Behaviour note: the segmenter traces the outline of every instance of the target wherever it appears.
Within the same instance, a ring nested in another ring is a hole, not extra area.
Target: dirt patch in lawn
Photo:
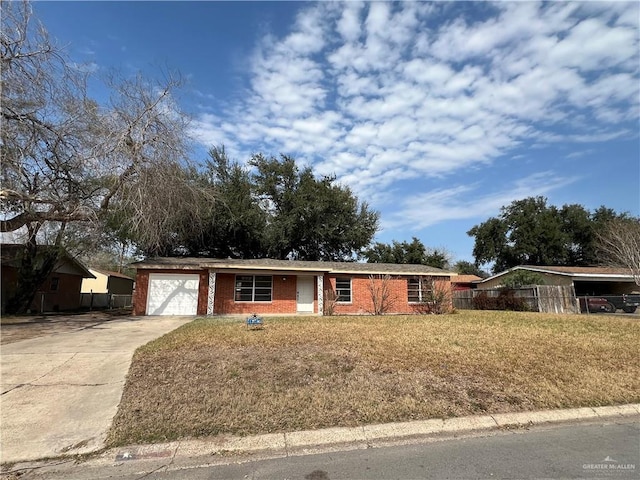
[[[135,355],[120,406],[108,439],[111,445],[173,440],[178,438],[228,434],[243,435],[309,429],[548,408],[606,405],[640,401],[640,364],[637,353],[640,336],[639,322],[617,317],[467,311],[452,315],[436,316],[341,317],[268,319],[264,331],[248,331],[242,323],[211,319],[195,321],[139,349]]]
[[[111,310],[77,313],[66,313],[37,315],[5,316],[0,319],[0,344],[6,344],[37,337],[93,327],[109,321],[131,315],[131,309],[115,309]]]

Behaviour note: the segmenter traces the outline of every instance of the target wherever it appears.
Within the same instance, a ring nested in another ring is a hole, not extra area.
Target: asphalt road
[[[64,477],[26,475],[20,479],[41,478],[108,478],[125,480],[144,479],[200,480],[237,479],[290,479],[313,480],[366,479],[614,479],[624,480],[640,478],[640,425],[637,417],[606,422],[538,427],[529,430],[507,431],[481,436],[430,441],[421,443],[302,456],[297,456],[214,466],[191,465],[179,470],[130,472],[120,475],[111,468],[100,471],[83,472],[81,464],[73,473],[67,471]]]

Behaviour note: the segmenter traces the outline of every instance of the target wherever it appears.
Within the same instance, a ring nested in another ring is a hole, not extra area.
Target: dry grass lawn
[[[443,417],[538,409],[606,405],[640,401],[640,322],[630,317],[600,315],[580,316],[513,312],[462,311],[454,315],[422,316],[267,318],[265,330],[249,332],[239,320],[198,319],[140,348],[135,354],[119,410],[108,438],[111,446],[223,434],[241,435]]]

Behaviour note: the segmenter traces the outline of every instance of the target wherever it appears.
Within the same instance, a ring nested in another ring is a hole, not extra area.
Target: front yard
[[[597,315],[585,316],[511,312],[463,311],[450,315],[359,317],[309,317],[267,318],[265,330],[249,331],[240,320],[198,319],[140,348],[136,353],[108,441],[111,446],[223,434],[244,435],[343,426],[525,410],[618,404],[640,401],[640,322],[629,318]]]

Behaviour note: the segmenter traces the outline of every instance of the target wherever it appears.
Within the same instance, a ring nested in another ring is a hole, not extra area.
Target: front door
[[[313,290],[314,284],[314,278],[311,276],[297,276],[297,312],[304,313],[314,313],[314,294]]]

